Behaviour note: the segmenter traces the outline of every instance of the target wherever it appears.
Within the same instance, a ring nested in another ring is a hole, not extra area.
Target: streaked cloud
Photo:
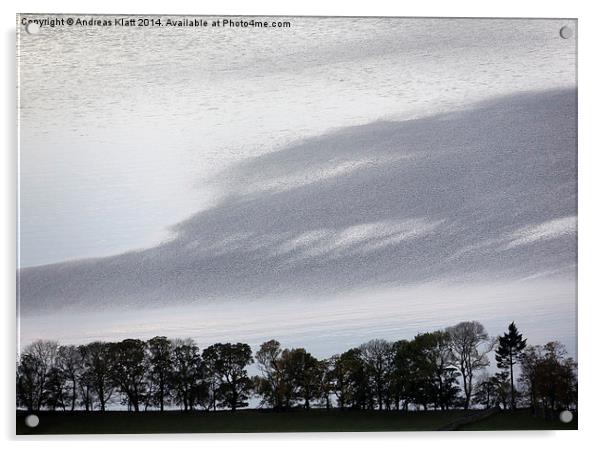
[[[524,227],[515,232],[509,237],[511,241],[504,248],[509,249],[524,245],[528,245],[537,242],[558,238],[575,234],[577,230],[577,216],[569,216],[551,220],[536,225],[532,225]]]
[[[431,221],[425,218],[402,220],[385,220],[349,226],[340,230],[332,229],[320,229],[301,234],[278,246],[275,251],[279,255],[285,255],[294,251],[295,255],[288,259],[288,263],[309,258],[335,258],[342,255],[359,254],[364,254],[381,249],[388,246],[398,244],[405,240],[415,239],[432,231],[443,222],[443,220]]]

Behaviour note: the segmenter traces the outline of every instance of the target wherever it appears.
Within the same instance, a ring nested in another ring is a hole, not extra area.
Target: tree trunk
[[[164,411],[164,385],[163,381],[160,381],[159,390],[159,397],[160,407],[160,411]]]
[[[74,411],[77,398],[76,383],[76,381],[74,377],[72,380],[73,384],[72,395],[71,407],[71,411]]]
[[[511,393],[511,410],[514,411],[515,409],[515,397],[513,371],[513,363],[512,352],[511,350],[509,355],[510,359],[510,373]]]

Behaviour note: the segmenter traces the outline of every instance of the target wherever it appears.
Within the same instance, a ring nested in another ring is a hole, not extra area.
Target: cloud
[[[559,90],[509,96],[488,101],[452,114],[398,122],[378,122],[338,130],[284,147],[279,151],[245,160],[220,174],[222,193],[217,203],[172,227],[170,240],[155,247],[114,256],[22,269],[19,273],[21,311],[25,314],[43,313],[48,310],[133,308],[245,298],[323,297],[363,288],[372,289],[457,279],[461,282],[518,279],[575,265],[576,250],[575,227],[576,207],[575,90]]]
[[[306,232],[294,237],[278,246],[275,251],[279,256],[293,253],[296,254],[285,262],[290,263],[309,258],[324,258],[333,259],[351,254],[364,254],[398,244],[406,240],[418,238],[432,231],[444,221],[442,220],[431,222],[426,218],[405,220],[385,220],[350,226],[340,230],[334,229],[323,229]]]
[[[406,159],[411,159],[417,156],[412,154],[396,154],[386,156],[349,160],[341,162],[333,161],[327,161],[323,166],[317,167],[302,168],[293,174],[290,173],[267,180],[259,177],[250,182],[246,182],[239,187],[236,193],[240,195],[256,193],[277,193],[336,178],[350,175],[355,171],[371,167],[376,167]]]
[[[523,228],[513,233],[509,238],[512,240],[506,245],[504,249],[510,249],[518,246],[531,244],[537,242],[568,236],[575,235],[577,228],[577,216],[569,216],[561,218],[547,221],[537,225],[531,225]]]

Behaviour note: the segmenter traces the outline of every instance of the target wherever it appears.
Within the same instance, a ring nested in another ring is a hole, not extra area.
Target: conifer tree
[[[512,322],[508,328],[508,332],[498,338],[498,345],[495,352],[495,358],[497,363],[497,367],[509,371],[510,375],[511,397],[511,407],[513,411],[515,408],[515,397],[514,378],[513,367],[518,361],[520,353],[525,349],[527,340],[522,338],[522,334],[519,333],[514,322]]]

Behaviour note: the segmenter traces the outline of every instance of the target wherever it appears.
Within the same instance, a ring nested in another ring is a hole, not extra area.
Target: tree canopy
[[[560,343],[552,342],[542,346],[528,346],[513,322],[506,333],[492,341],[481,323],[473,321],[460,323],[442,330],[418,334],[413,339],[392,341],[374,339],[322,360],[301,347],[285,348],[276,340],[269,340],[260,345],[254,354],[247,343],[216,343],[202,349],[191,339],[172,339],[159,335],[149,340],[127,339],[117,342],[94,342],[78,346],[61,346],[58,342],[39,340],[24,348],[17,362],[17,405],[28,410],[106,410],[111,407],[121,406],[133,411],[170,408],[211,410],[224,409],[236,410],[248,406],[255,397],[259,406],[280,410],[336,406],[342,409],[383,410],[442,409],[499,406],[505,408],[515,407],[517,403],[537,409],[552,410],[575,407],[577,400],[577,366]],[[489,361],[487,355],[495,345],[496,373],[488,372]],[[254,362],[256,375],[250,376],[248,371]],[[520,374],[515,385],[516,370],[520,368]]]

